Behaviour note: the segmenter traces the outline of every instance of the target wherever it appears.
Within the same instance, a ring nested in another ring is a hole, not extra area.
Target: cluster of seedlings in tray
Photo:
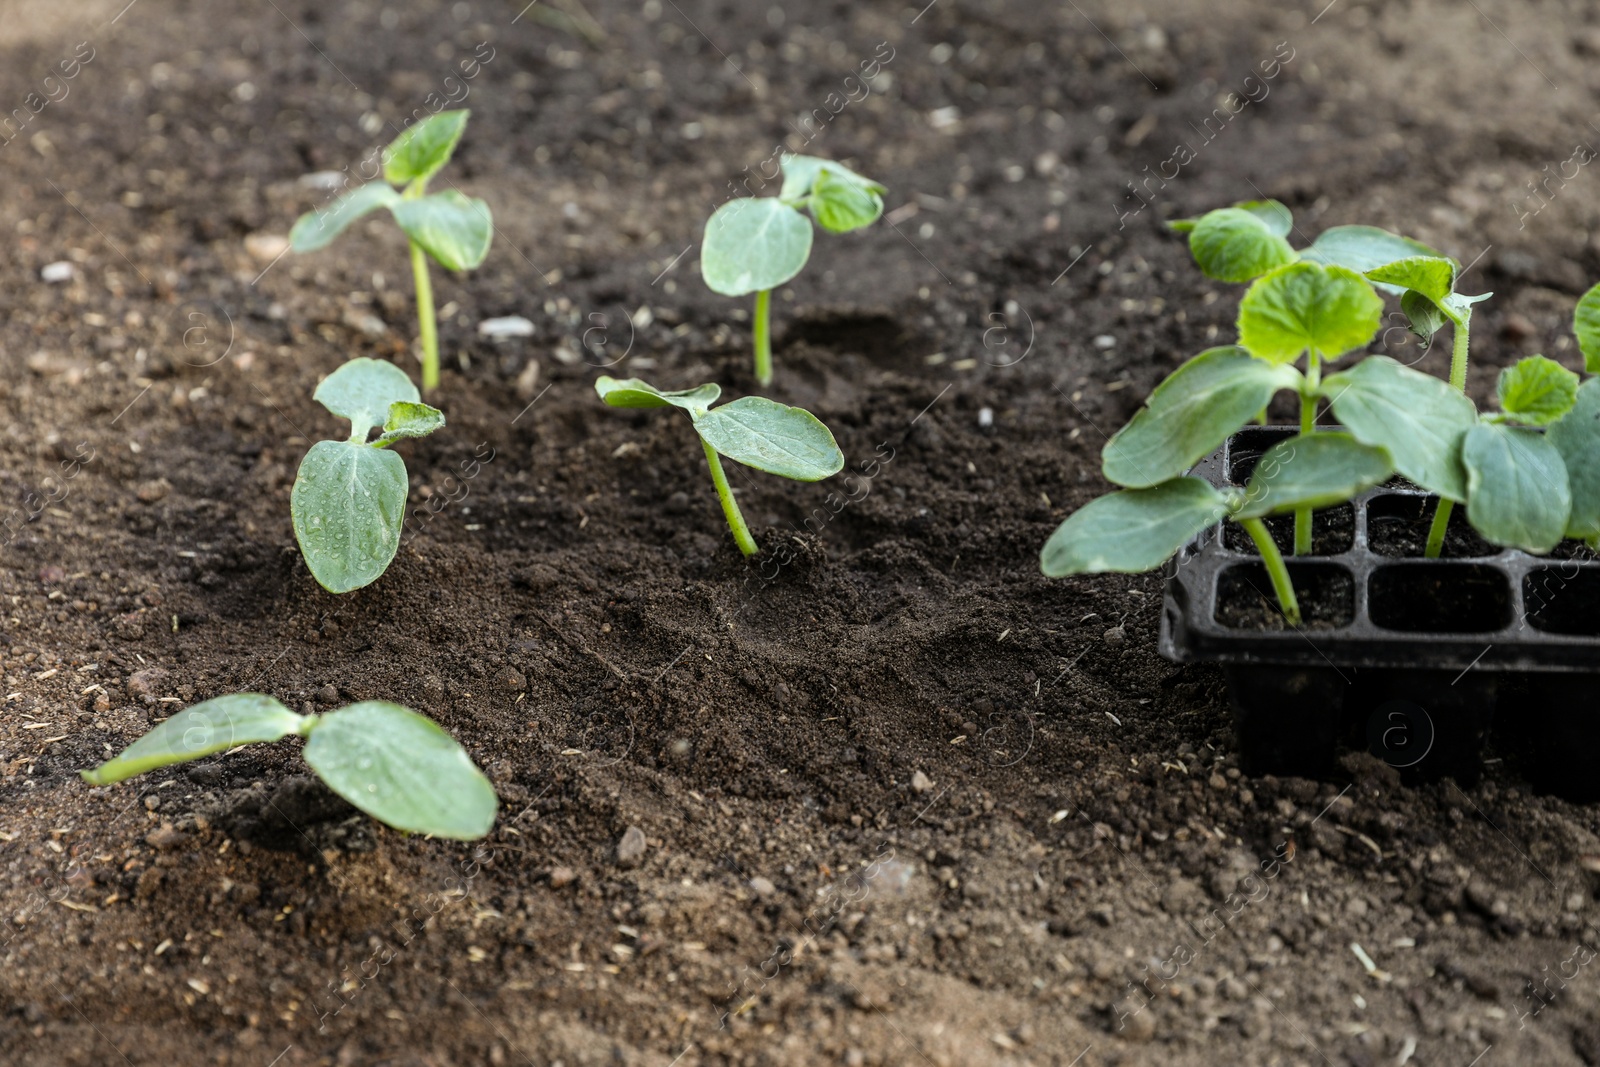
[[[1192,255],[1208,278],[1250,285],[1239,305],[1236,345],[1208,349],[1184,363],[1154,390],[1146,404],[1104,447],[1104,477],[1123,488],[1078,509],[1053,533],[1041,552],[1042,571],[1050,576],[1113,571],[1135,573],[1159,568],[1191,539],[1224,518],[1240,524],[1257,547],[1286,621],[1298,626],[1301,613],[1282,551],[1262,520],[1273,515],[1294,515],[1292,554],[1310,553],[1315,515],[1399,474],[1437,498],[1425,555],[1439,557],[1453,508],[1464,504],[1469,524],[1489,543],[1542,555],[1568,537],[1600,547],[1600,377],[1587,380],[1543,355],[1525,358],[1499,375],[1498,410],[1481,413],[1465,394],[1472,306],[1490,296],[1457,293],[1460,263],[1416,241],[1370,226],[1334,226],[1302,250],[1289,245],[1292,218],[1284,204],[1269,200],[1243,203],[1170,225],[1187,236]],[[1220,489],[1187,471],[1253,420],[1264,422],[1271,399],[1286,389],[1299,401],[1299,433],[1266,451],[1243,489]],[[1412,331],[1426,339],[1449,324],[1454,334],[1448,382],[1382,356],[1369,356],[1334,374],[1323,368],[1366,348],[1380,331],[1383,308],[1382,292],[1397,296]],[[1578,302],[1574,326],[1587,373],[1600,375],[1600,289],[1597,285]],[[1324,403],[1340,430],[1318,428]]]
[[[439,384],[438,338],[428,259],[456,272],[478,267],[489,251],[494,228],[488,206],[455,190],[428,194],[427,183],[450,160],[466,126],[467,110],[440,112],[409,127],[384,150],[383,179],[359,186],[296,221],[289,239],[294,252],[319,250],[367,213],[386,207],[407,238],[415,282],[422,361],[422,391],[392,362],[354,357],[320,382],[312,398],[351,425],[348,439],[317,441],[305,454],[291,492],[291,520],[301,553],[314,580],[335,595],[358,590],[383,576],[399,548],[409,490],[405,463],[389,446],[443,429],[446,416],[421,398]],[[104,786],[163,766],[293,736],[305,738],[304,759],[332,790],[378,820],[403,831],[472,840],[490,831],[496,808],[495,792],[461,747],[433,722],[399,705],[368,700],[324,715],[299,716],[267,695],[236,694],[205,701],[172,717],[83,778]],[[813,230],[805,210],[828,232],[844,233],[868,226],[882,214],[884,187],[830,161],[791,154],[782,162],[784,182],[777,198],[742,198],[719,207],[706,224],[700,265],[709,288],[726,295],[757,294],[753,327],[756,377],[763,387],[772,381],[769,305],[771,290],[793,279],[809,258]],[[637,379],[601,377],[595,387],[606,405],[625,408],[677,407],[687,413],[701,442],[714,486],[735,541],[746,557],[759,552],[721,463],[724,458],[795,481],[816,482],[840,472],[845,459],[828,427],[807,411],[751,395],[714,408],[722,390],[715,382],[669,392]]]

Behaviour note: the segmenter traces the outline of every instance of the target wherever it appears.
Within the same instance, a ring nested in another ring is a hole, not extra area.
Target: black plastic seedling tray
[[[1413,776],[1476,778],[1484,733],[1497,716],[1499,736],[1526,755],[1529,774],[1544,789],[1584,799],[1600,796],[1600,561],[1580,543],[1563,544],[1550,558],[1497,548],[1476,538],[1457,507],[1443,559],[1422,559],[1422,543],[1433,513],[1433,496],[1398,477],[1343,506],[1317,513],[1317,554],[1287,560],[1307,623],[1297,629],[1285,625],[1256,551],[1239,529],[1223,523],[1202,533],[1169,564],[1159,644],[1164,656],[1178,662],[1215,662],[1223,667],[1234,704],[1241,755],[1250,772],[1316,776],[1330,769],[1339,742],[1357,742]],[[1193,471],[1218,486],[1243,486],[1263,451],[1298,431],[1290,426],[1243,430]],[[1282,547],[1292,519],[1274,519]]]

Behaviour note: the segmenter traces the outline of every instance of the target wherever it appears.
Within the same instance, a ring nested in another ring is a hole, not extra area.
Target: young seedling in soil
[[[334,792],[370,816],[400,831],[464,840],[481,839],[492,827],[497,807],[496,792],[463,748],[434,722],[402,706],[384,701],[363,701],[321,715],[299,716],[269,695],[242,693],[214,698],[180,711],[101,766],[80,773],[92,785],[108,785],[165,766],[190,761],[250,743],[268,743],[292,736],[307,738],[303,759]]]
[[[1579,386],[1571,409],[1549,427],[1546,437],[1562,456],[1571,494],[1571,507],[1565,536],[1584,540],[1593,550],[1600,550],[1600,377],[1591,377]],[[1589,290],[1580,300],[1574,313],[1574,329],[1588,374],[1600,374],[1600,284]]]
[[[291,248],[300,254],[325,247],[354,221],[380,207],[388,209],[408,239],[423,352],[423,390],[435,390],[439,379],[438,337],[428,258],[455,272],[479,267],[488,253],[493,233],[491,214],[485,202],[453,190],[429,195],[427,181],[449,161],[464,130],[469,110],[444,111],[419,121],[400,134],[384,151],[384,180],[370,182],[340,196],[328,207],[302,215],[290,232]]]
[[[1359,443],[1347,433],[1325,432],[1299,436],[1275,445],[1261,457],[1245,489],[1218,490],[1199,476],[1176,476],[1148,488],[1124,490],[1101,497],[1075,512],[1054,532],[1041,551],[1041,572],[1050,577],[1107,572],[1140,573],[1158,568],[1198,534],[1225,517],[1239,524],[1256,544],[1286,622],[1293,627],[1301,624],[1301,612],[1286,564],[1263,520],[1268,516],[1300,512],[1341,503],[1389,477],[1394,469],[1386,450]],[[1236,353],[1236,349],[1215,349],[1196,360],[1218,353]]]
[[[709,289],[729,297],[756,293],[753,323],[755,377],[763,387],[772,383],[770,335],[770,291],[794,278],[808,261],[813,237],[812,226],[801,212],[808,209],[819,225],[830,233],[845,233],[868,226],[882,214],[885,187],[826,159],[788,154],[781,163],[784,180],[778,197],[736,199],[719,207],[708,220],[702,240],[701,270]]]
[[[417,389],[403,371],[389,363],[364,357],[349,361],[320,383],[312,396],[333,414],[352,423],[349,439],[316,442],[303,458],[291,494],[291,513],[297,540],[312,575],[328,592],[345,593],[371,583],[383,574],[398,549],[409,485],[403,460],[388,447],[400,439],[425,436],[445,426],[444,414],[421,401]],[[373,428],[382,430],[378,438],[367,440]]]
[[[803,482],[817,482],[842,470],[844,458],[828,428],[811,413],[756,396],[744,397],[714,409],[709,406],[720,397],[720,386],[712,383],[681,391],[661,391],[639,379],[617,380],[604,375],[596,381],[596,393],[610,406],[625,408],[676,407],[687,412],[699,436],[716,490],[733,535],[743,555],[752,556],[759,551],[735,500],[719,457],[723,456],[759,470]]]

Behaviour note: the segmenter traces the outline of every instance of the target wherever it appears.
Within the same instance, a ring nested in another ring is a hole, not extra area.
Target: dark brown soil
[[[1532,795],[1516,765],[1495,759],[1478,785],[1407,788],[1374,757],[1350,753],[1336,781],[1241,777],[1220,673],[1158,657],[1159,576],[1042,579],[1036,550],[1064,515],[1102,491],[1097,450],[1180,359],[1230,338],[1238,288],[1203,280],[1160,221],[1262,194],[1286,200],[1306,236],[1344,221],[1401,227],[1470,263],[1464,287],[1497,295],[1478,309],[1471,390],[1485,397],[1500,366],[1535,350],[1574,363],[1566,320],[1600,265],[1593,174],[1526,192],[1590,140],[1596,16],[1539,5],[1175,3],[738,4],[658,0],[517,2],[24,5],[6,2],[0,108],[27,122],[4,147],[4,519],[0,1062],[23,1065],[908,1064],[1592,1064],[1600,1062],[1595,968],[1596,809]],[[499,236],[481,271],[439,279],[448,430],[402,449],[415,486],[408,542],[382,581],[339,599],[314,585],[294,549],[287,495],[301,454],[337,422],[309,400],[316,380],[355,354],[411,361],[410,286],[397,233],[377,216],[325,252],[275,263],[273,238],[320,198],[307,173],[354,170],[476,54],[472,122],[448,179],[493,204]],[[847,238],[819,237],[810,267],[777,298],[777,398],[816,411],[866,478],[804,486],[740,470],[732,476],[767,556],[744,562],[723,527],[691,430],[679,419],[604,409],[591,389],[599,370],[750,393],[748,315],[701,285],[694,251],[704,217],[782,143],[845,160],[890,186],[888,222]],[[356,817],[309,778],[293,744],[255,748],[98,790],[75,776],[184,703],[246,688],[306,706],[385,696],[438,718],[491,774],[504,803],[496,831],[477,847],[403,837]],[[533,338],[489,342],[476,323],[511,313],[533,320]],[[1393,330],[1381,347],[1436,374],[1447,360]],[[847,80],[876,56],[887,75],[864,100]],[[1181,141],[1199,145],[1176,178],[1152,178]],[[632,826],[646,839],[642,858],[622,864],[616,847]],[[1270,93],[1230,118],[1222,93]]]
[[[1378,497],[1369,503],[1367,516],[1368,543],[1376,554],[1388,556],[1424,557],[1437,505],[1436,498],[1393,494]],[[1483,539],[1469,524],[1461,507],[1452,508],[1440,554],[1440,558],[1481,558],[1500,554],[1501,549]]]
[[[1354,524],[1354,508],[1347,504],[1313,513],[1312,525],[1312,550],[1310,555],[1317,556],[1334,555],[1349,551],[1353,544]],[[1293,552],[1295,518],[1292,514],[1267,518],[1264,522],[1280,552],[1287,556]],[[1231,522],[1224,525],[1224,545],[1232,551],[1254,555],[1258,554],[1253,540],[1243,528]]]

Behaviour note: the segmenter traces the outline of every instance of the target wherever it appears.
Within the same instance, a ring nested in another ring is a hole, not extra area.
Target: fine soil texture
[[[1510,746],[1492,741],[1480,782],[1409,785],[1376,756],[1350,750],[1328,781],[1241,775],[1221,672],[1159,657],[1160,574],[1044,580],[1036,553],[1061,519],[1100,492],[1099,448],[1180,360],[1231,338],[1239,288],[1203,279],[1163,221],[1266,195],[1295,209],[1297,247],[1328,226],[1359,221],[1405,231],[1460,258],[1477,305],[1471,393],[1486,401],[1499,368],[1537,350],[1576,367],[1570,309],[1600,270],[1593,125],[1598,13],[1552,2],[870,2],[669,0],[0,3],[3,264],[0,605],[0,1062],[19,1065],[595,1065],[1600,1064],[1598,810],[1536,793]],[[309,399],[318,379],[358,354],[416,369],[411,285],[402,237],[377,214],[317,254],[284,255],[287,228],[411,120],[453,103],[473,109],[462,146],[437,182],[490,202],[498,231],[484,267],[460,278],[437,270],[448,428],[401,447],[413,484],[403,547],[383,579],[339,598],[315,585],[296,550],[287,503],[300,456],[344,426]],[[848,475],[810,486],[729,467],[763,556],[735,550],[687,419],[604,408],[592,389],[599,373],[751,395],[749,306],[708,292],[697,267],[702,222],[729,195],[771,192],[777,146],[841,160],[888,186],[886,219],[845,238],[819,234],[808,268],[773,299],[777,400],[811,409],[837,434]],[[475,845],[406,837],[361,817],[310,777],[296,742],[248,748],[97,789],[77,776],[189,702],[248,689],[311,711],[382,697],[432,716],[468,748],[502,798],[496,829]],[[1375,350],[1443,375],[1449,338],[1419,346],[1394,308]],[[1501,705],[1502,730],[1538,731],[1540,707]],[[480,322],[522,315],[532,335],[488,337]]]

